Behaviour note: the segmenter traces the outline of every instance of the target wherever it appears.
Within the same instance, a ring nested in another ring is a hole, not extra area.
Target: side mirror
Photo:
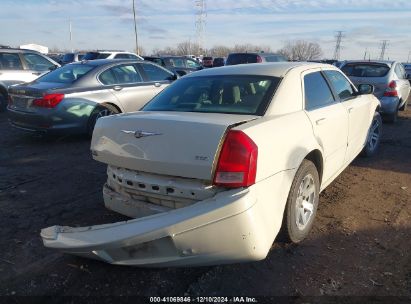
[[[56,65],[54,65],[50,67],[49,70],[52,71],[58,68],[58,66]]]
[[[173,76],[170,77],[170,80],[174,81],[180,78],[180,77],[177,73],[173,73]]]
[[[406,75],[406,79],[411,80],[411,74],[407,73]]]
[[[374,92],[374,86],[369,84],[360,84],[358,87],[359,96],[360,95],[373,94]]]
[[[181,70],[177,70],[176,73],[177,74],[181,77],[182,76],[186,75],[187,73],[186,72]]]

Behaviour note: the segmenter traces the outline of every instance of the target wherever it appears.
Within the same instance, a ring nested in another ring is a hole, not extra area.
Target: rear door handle
[[[114,85],[113,90],[118,91],[120,91],[124,88],[120,86],[115,86]]]
[[[316,121],[316,125],[319,125],[325,122],[326,118],[321,118],[317,120]]]
[[[348,107],[348,112],[351,113],[354,109],[354,107],[350,107],[349,109]]]
[[[162,84],[157,82],[155,83],[154,84],[155,87],[160,87],[161,85]]]
[[[40,73],[42,72],[33,72],[32,75],[37,75],[37,76],[42,74]]]

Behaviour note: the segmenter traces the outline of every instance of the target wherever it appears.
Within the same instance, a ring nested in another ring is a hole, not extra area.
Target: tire
[[[7,95],[3,94],[5,93],[0,93],[0,112],[5,112],[7,107]]]
[[[389,123],[393,123],[397,122],[398,118],[398,110],[396,111],[392,114],[387,115],[384,117],[384,121]]]
[[[381,115],[377,112],[375,112],[374,116],[369,129],[367,137],[367,141],[365,146],[362,152],[362,155],[366,157],[370,157],[374,155],[377,151],[379,147],[381,139],[382,133],[382,122]]]
[[[406,107],[407,109],[408,100],[408,98],[404,103],[399,109],[399,111],[405,111]]]
[[[299,243],[308,235],[312,227],[317,211],[319,199],[319,193],[320,185],[318,172],[313,162],[305,159],[302,163],[297,171],[291,186],[284,213],[282,227],[280,233],[280,239],[286,242]],[[301,205],[305,202],[305,206]]]
[[[96,106],[94,110],[92,112],[89,119],[87,126],[87,132],[88,136],[92,136],[95,125],[97,121],[100,117],[108,116],[120,113],[120,111],[114,106],[110,104],[101,104],[97,106]]]

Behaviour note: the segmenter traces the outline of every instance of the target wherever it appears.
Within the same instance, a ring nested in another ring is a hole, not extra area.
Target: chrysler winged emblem
[[[144,131],[140,130],[133,131],[129,130],[121,130],[121,132],[128,134],[133,134],[135,138],[140,138],[145,137],[158,135],[162,135],[161,133],[149,132]]]

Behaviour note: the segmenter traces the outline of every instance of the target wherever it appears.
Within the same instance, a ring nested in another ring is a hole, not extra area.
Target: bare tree
[[[231,52],[230,48],[222,45],[219,45],[215,46],[209,50],[208,54],[214,57],[227,57],[230,52]]]
[[[288,57],[289,60],[298,61],[302,61],[319,59],[322,57],[323,53],[319,44],[315,42],[310,42],[302,40],[298,40],[292,41],[287,42],[285,46],[277,52]]]
[[[200,48],[198,44],[199,43],[193,43],[190,41],[186,41],[179,43],[177,46],[176,54],[179,55],[200,54]]]
[[[270,52],[272,51],[270,47],[265,45],[261,45],[245,44],[237,44],[230,50],[233,52]]]

